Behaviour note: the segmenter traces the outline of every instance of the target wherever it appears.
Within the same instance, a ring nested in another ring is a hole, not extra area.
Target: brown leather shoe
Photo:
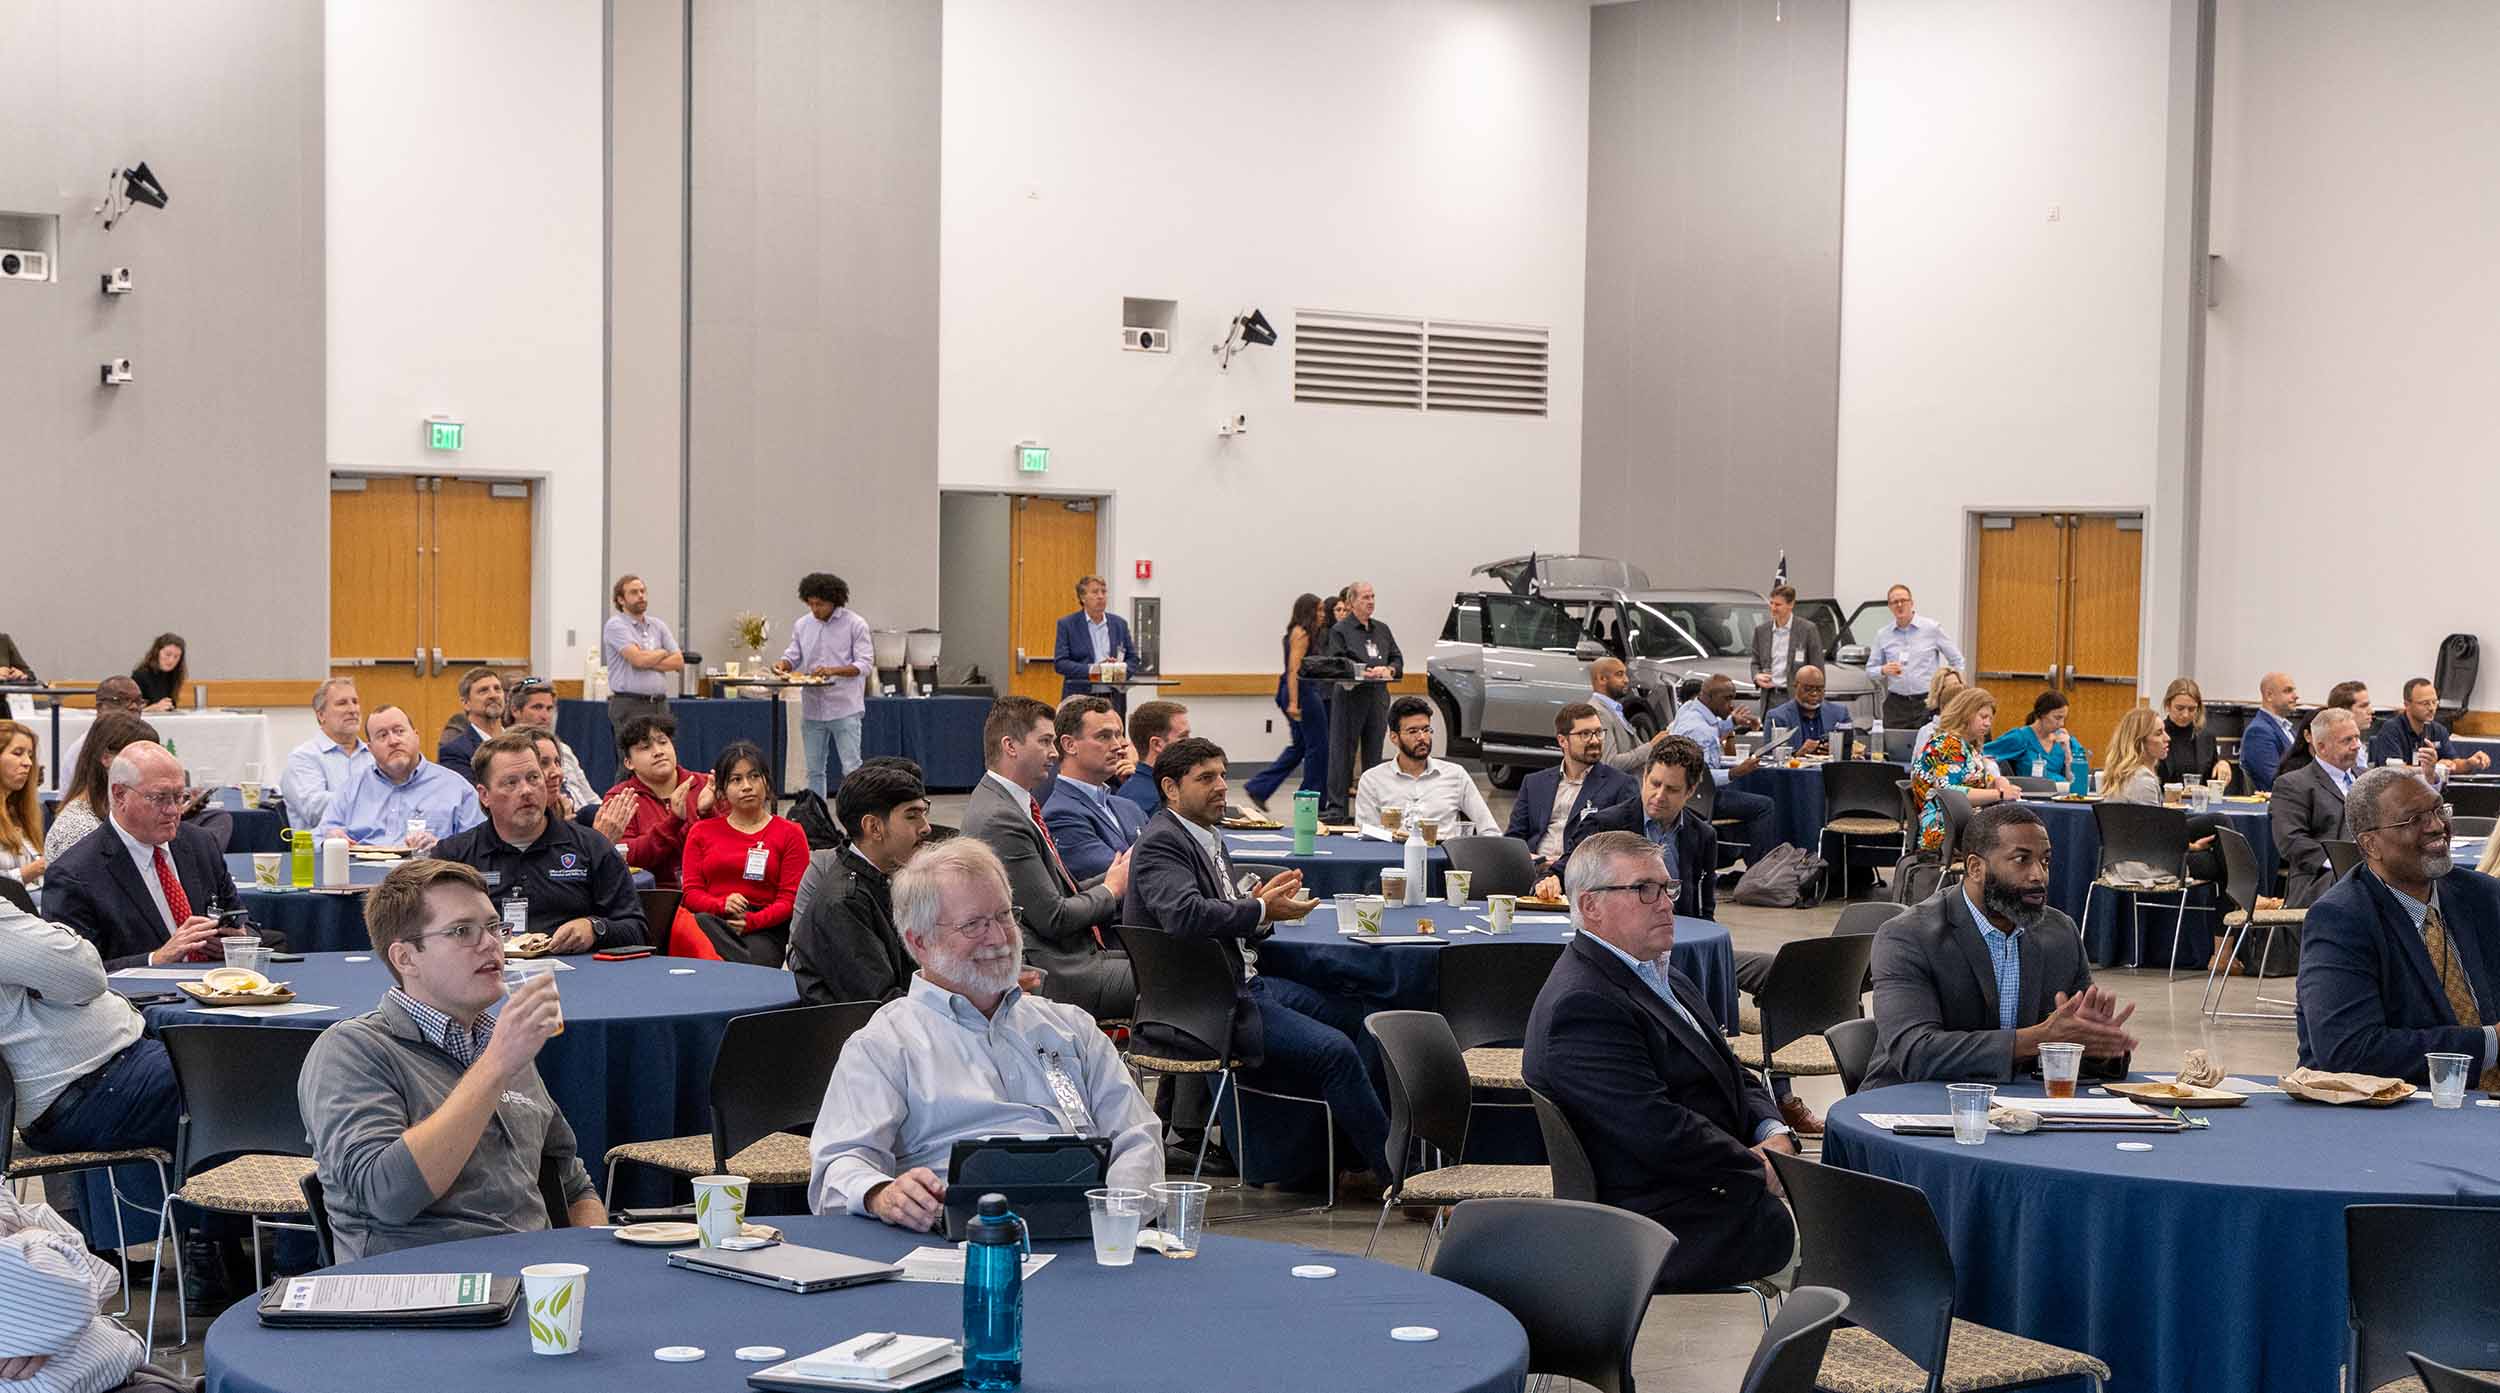
[[[1825,1133],[1824,1120],[1803,1102],[1802,1098],[1793,1094],[1780,1102],[1781,1121],[1798,1135],[1818,1137]]]

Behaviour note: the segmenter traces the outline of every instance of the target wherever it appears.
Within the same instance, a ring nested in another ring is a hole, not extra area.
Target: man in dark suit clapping
[[[2302,927],[2303,951],[2297,982],[2299,1061],[2305,1067],[2395,1077],[2426,1085],[2428,1052],[2464,1053],[2477,1088],[2500,1089],[2500,891],[2500,881],[2452,863],[2449,820],[2437,792],[2411,770],[2380,768],[2363,773],[2352,785],[2344,807],[2365,864],[2315,900]]]
[[[95,944],[106,971],[215,957],[219,933],[216,911],[238,905],[238,894],[214,836],[181,820],[188,800],[183,767],[163,746],[143,740],[127,747],[112,761],[109,819],[51,865],[44,884],[44,918],[71,928]]]
[[[1767,1089],[1737,1063],[1697,984],[1668,963],[1675,936],[1676,882],[1650,841],[1633,832],[1608,832],[1584,840],[1566,865],[1565,888],[1577,933],[1551,972],[1533,1007],[1524,1043],[1524,1080],[1559,1105],[1588,1153],[1600,1201],[1649,1216],[1677,1235],[1659,1284],[1671,1290],[1722,1286],[1768,1277],[1786,1267],[1795,1250],[1795,1230],[1765,1152],[1796,1150]]]
[[[1959,841],[1965,877],[1880,928],[1872,952],[1877,1049],[1862,1090],[1906,1082],[2006,1082],[2034,1063],[2044,1042],[2083,1044],[2086,1073],[2123,1078],[2136,1039],[2124,1028],[2134,1009],[2093,984],[2080,936],[2071,919],[2046,903],[2051,844],[2038,814],[2016,802],[1989,805],[1972,818]]]

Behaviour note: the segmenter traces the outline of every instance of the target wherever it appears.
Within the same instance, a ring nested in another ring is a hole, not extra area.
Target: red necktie
[[[168,910],[174,927],[178,928],[192,917],[191,905],[162,845],[154,849],[154,869],[165,895]],[[188,957],[195,959],[205,959],[205,954],[195,952]]]
[[[1066,868],[1044,819],[1041,802],[1037,799],[1029,799],[1029,813],[1032,821],[1043,841],[1064,889],[1073,894],[1076,890],[1076,884]]]

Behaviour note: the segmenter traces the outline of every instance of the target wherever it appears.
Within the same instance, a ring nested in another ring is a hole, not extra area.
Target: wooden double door
[[[1989,513],[1973,519],[1978,601],[1970,654],[1978,682],[1998,698],[1995,731],[2004,733],[2026,720],[2039,693],[2054,687],[2069,699],[2069,728],[2092,752],[2095,768],[2109,763],[2109,739],[2120,716],[2139,702],[2142,516],[2075,513]]]
[[[459,675],[474,665],[494,666],[509,679],[527,672],[532,651],[534,486],[527,482],[420,476],[337,475],[331,483],[331,674],[354,679],[367,714],[389,704],[405,708],[429,756],[443,722],[459,707]]]
[[[1079,607],[1074,586],[1079,577],[1095,573],[1098,555],[1098,503],[1097,499],[1020,495],[1009,498],[1011,563],[1008,628],[1013,651],[1012,692],[1058,705],[1062,679],[1053,666],[1057,622]]]

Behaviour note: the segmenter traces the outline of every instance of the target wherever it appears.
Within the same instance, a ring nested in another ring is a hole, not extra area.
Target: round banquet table
[[[1233,861],[1277,865],[1303,872],[1305,891],[1322,898],[1342,893],[1378,894],[1380,870],[1403,868],[1403,845],[1340,834],[1316,836],[1312,855],[1294,856],[1291,831],[1223,832],[1226,854]],[[1442,893],[1443,873],[1449,864],[1445,850],[1437,846],[1427,849],[1427,893],[1437,897]]]
[[[2039,815],[2048,829],[2053,850],[2049,902],[2075,920],[2084,937],[2088,958],[2103,966],[2132,963],[2136,943],[2126,896],[2105,892],[2090,894],[2091,915],[2084,915],[2085,900],[2098,870],[2100,843],[2092,803],[2028,797],[2023,804]],[[2277,855],[2272,837],[2269,809],[2265,803],[2221,802],[2211,813],[2246,839],[2259,867],[2259,893],[2278,894]],[[2217,904],[2218,891],[2192,892],[2177,960],[2183,970],[2203,971],[2213,951],[2217,914],[2199,907]],[[2142,898],[2143,965],[2166,966],[2172,957],[2171,933],[2178,915],[2166,905],[2170,897],[2146,896]]]
[[[1523,1385],[1529,1349],[1522,1326],[1499,1305],[1467,1288],[1401,1267],[1293,1244],[1210,1234],[1194,1260],[1175,1261],[1141,1250],[1130,1268],[1096,1267],[1086,1241],[1036,1243],[1056,1259],[1024,1283],[1023,1387],[1036,1393],[1061,1390],[1184,1385],[1199,1393],[1260,1393],[1277,1388],[1371,1388],[1413,1393],[1511,1393]],[[571,1229],[469,1240],[391,1253],[337,1268],[342,1273],[490,1271],[511,1276],[527,1264],[564,1260],[587,1265],[582,1352],[568,1357],[534,1356],[522,1321],[480,1330],[303,1331],[261,1328],[250,1302],[231,1307],[206,1333],[204,1359],[210,1393],[377,1393],[526,1388],[536,1393],[734,1389],[762,1365],[736,1361],[739,1345],[774,1344],[795,1358],[873,1329],[955,1337],[963,1328],[960,1286],[889,1280],[805,1296],[667,1267],[663,1251],[620,1244],[604,1229]],[[793,1243],[886,1261],[942,1240],[855,1217],[775,1218]],[[654,1348],[687,1343],[708,1351],[697,1363],[658,1362]],[[1437,1341],[1394,1342],[1389,1330],[1405,1324],[1437,1328]],[[1335,1267],[1333,1279],[1295,1279],[1289,1269],[1311,1261]]]
[[[596,1180],[603,1179],[605,1150],[613,1144],[709,1132],[709,1071],[729,1018],[789,1006],[797,1002],[793,978],[786,971],[744,964],[660,957],[605,963],[584,955],[560,959],[575,970],[558,973],[567,1029],[543,1048],[537,1062],[545,1083],[576,1134],[580,1154]],[[202,1023],[320,1029],[371,1009],[392,984],[386,967],[368,954],[316,953],[303,962],[273,964],[271,975],[291,983],[300,1004],[332,1005],[332,1011],[257,1019],[183,1003],[152,1005],[145,1010],[149,1027]],[[619,1174],[627,1202],[658,1200],[666,1187],[643,1168],[628,1167]],[[170,983],[125,975],[113,979],[117,991],[164,991]]]
[[[381,881],[396,861],[350,861],[350,886],[343,890],[281,888],[277,890],[256,888],[251,854],[232,852],[225,860],[253,924],[282,931],[288,951],[306,953],[364,952],[371,947],[363,916],[364,892]],[[648,871],[634,870],[632,880],[637,889],[650,889],[655,882]],[[281,875],[291,873],[291,861]]]
[[[1831,1109],[1824,1145],[1826,1163],[1906,1182],[1926,1192],[1956,1260],[1957,1316],[2093,1354],[2112,1366],[2112,1388],[2161,1390],[2265,1389],[2272,1393],[2336,1393],[2347,1347],[2343,1208],[2373,1202],[2500,1204],[2500,1109],[2433,1110],[2424,1095],[2387,1109],[2319,1105],[2261,1093],[2240,1107],[2193,1112],[2212,1124],[2207,1130],[2148,1136],[2151,1152],[2120,1153],[2110,1132],[1992,1136],[1980,1147],[1962,1147],[1947,1137],[1900,1137],[1869,1125],[1863,1113],[1945,1113],[1943,1084],[1909,1084],[1857,1094]],[[2040,1096],[2037,1083],[2003,1088],[2009,1094]]]

